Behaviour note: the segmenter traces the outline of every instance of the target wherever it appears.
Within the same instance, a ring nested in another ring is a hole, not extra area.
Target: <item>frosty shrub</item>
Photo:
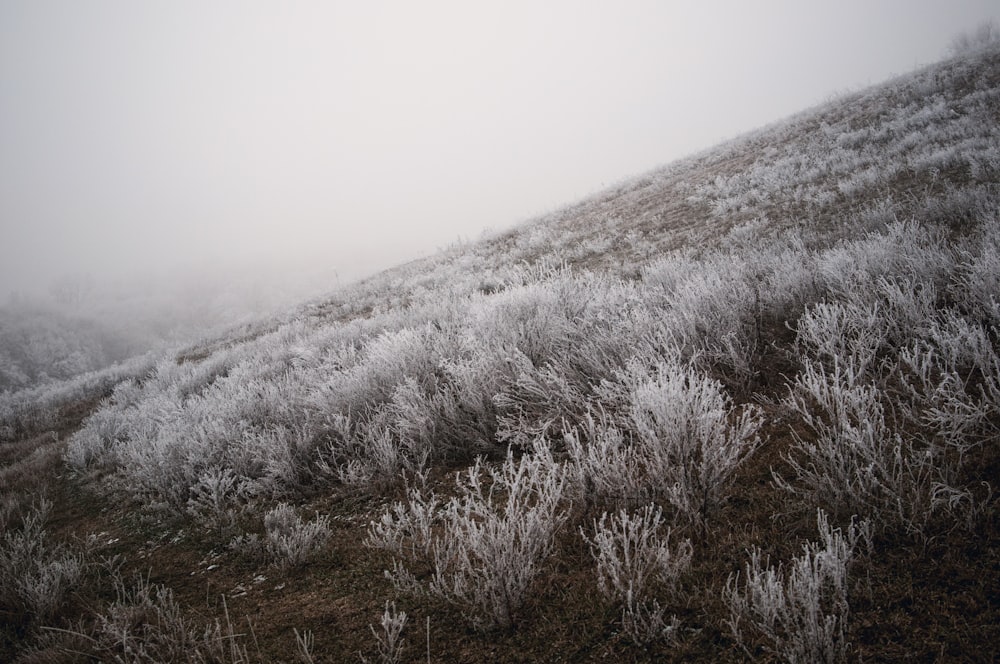
[[[104,408],[97,411],[89,417],[85,426],[72,439],[66,450],[65,457],[67,463],[71,469],[77,472],[81,472],[105,460],[111,445],[127,435],[128,422],[119,409]]]
[[[884,525],[900,521],[910,530],[921,530],[932,510],[931,495],[933,476],[932,458],[914,447],[913,441],[891,431],[886,419],[879,391],[873,384],[864,382],[850,368],[834,367],[830,372],[815,363],[807,361],[804,369],[795,379],[785,403],[798,413],[813,435],[804,437],[793,431],[795,442],[792,452],[786,457],[797,482],[788,481],[777,472],[772,473],[777,485],[793,493],[807,496],[813,505],[824,506],[840,515],[862,514]]]
[[[605,413],[588,413],[581,424],[564,433],[563,438],[567,453],[567,470],[570,488],[574,501],[580,501],[588,507],[603,504],[614,504],[625,505],[640,502],[652,489],[642,479],[643,470],[641,448],[627,440],[622,430]]]
[[[643,472],[641,478],[650,492],[664,496],[683,518],[690,522],[701,524],[720,506],[725,497],[725,484],[734,471],[759,442],[757,433],[762,421],[758,409],[750,405],[737,409],[724,392],[721,384],[676,361],[665,361],[648,370],[633,362],[621,373],[617,384],[605,383],[602,387],[603,393],[623,406],[628,414],[628,425],[634,433],[633,445]]]
[[[965,312],[982,320],[986,326],[992,327],[1000,325],[1000,220],[983,222],[979,244],[974,251],[967,254],[962,262],[951,294],[957,301]]]
[[[799,319],[796,325],[797,336],[796,342],[800,355],[813,357],[831,367],[835,363],[843,365],[854,375],[863,376],[874,367],[877,355],[885,341],[881,318],[877,305],[871,304],[820,302],[809,308]]]
[[[226,626],[218,622],[204,626],[196,625],[189,619],[169,588],[158,584],[151,584],[147,578],[138,575],[129,583],[116,573],[113,578],[116,599],[97,613],[89,634],[71,632],[66,634],[85,637],[86,652],[93,660],[120,663],[149,662],[176,663],[191,662],[244,664],[251,661],[243,641],[244,635],[236,633],[226,611]]]
[[[805,484],[815,503],[849,514],[861,511],[876,497],[882,485],[881,476],[887,475],[892,465],[893,449],[897,442],[889,431],[877,388],[872,384],[863,382],[850,366],[843,368],[837,365],[829,372],[817,363],[807,362],[804,369],[795,379],[785,403],[801,416],[803,421],[815,436],[805,438],[794,433],[796,444],[794,452],[787,460],[801,483]],[[787,488],[792,488],[779,478],[778,483]]]
[[[586,306],[586,297],[567,271],[553,271],[546,280],[511,288],[497,294],[485,305],[473,312],[475,317],[470,323],[474,334],[480,338],[491,339],[495,344],[519,349],[534,366],[542,366],[570,346],[579,335],[578,318]]]
[[[356,365],[346,368],[337,378],[336,390],[333,394],[337,401],[337,411],[352,412],[373,406],[389,399],[396,385],[408,376],[421,376],[433,373],[438,359],[434,350],[431,326],[426,325],[419,328],[405,328],[395,331],[387,331],[367,343],[363,349],[363,354]]]
[[[861,238],[839,243],[824,250],[817,258],[818,276],[827,294],[854,306],[865,308],[875,306],[888,335],[907,334],[911,328],[918,325],[934,310],[937,291],[954,267],[954,256],[940,228],[914,221],[889,223],[881,232],[872,232]]]
[[[392,420],[394,415],[390,406],[383,406],[370,413],[367,419],[354,425],[348,417],[337,428],[342,432],[337,442],[331,444],[326,451],[330,461],[324,461],[340,481],[347,485],[367,490],[381,490],[398,483],[405,475],[419,472],[427,463],[431,450],[421,439],[402,436]],[[415,417],[407,423],[409,427],[417,426]],[[407,382],[400,386],[401,390],[412,384]]]
[[[675,589],[678,577],[690,567],[693,550],[690,540],[684,539],[672,551],[670,547],[670,528],[661,534],[664,523],[660,508],[649,504],[639,512],[630,515],[625,509],[609,517],[606,512],[594,523],[593,536],[589,538],[581,528],[581,533],[589,545],[597,566],[598,587],[605,597],[622,605],[623,625],[630,637],[638,643],[645,643],[668,634],[677,623],[665,621],[665,611],[651,593],[658,585],[672,593]]]
[[[742,584],[739,573],[730,577],[726,583],[725,598],[730,610],[729,624],[736,641],[745,647],[753,641],[744,636],[743,627],[747,626],[766,640],[768,649],[790,664],[838,663],[847,661],[849,645],[846,632],[849,613],[848,592],[848,573],[854,549],[859,539],[868,537],[867,522],[852,523],[846,534],[829,526],[826,515],[819,509],[817,519],[821,542],[804,544],[802,555],[794,559],[786,569],[771,566],[761,559],[761,552],[755,549],[750,552],[751,559],[746,565]]]
[[[153,354],[146,354],[101,370],[83,374],[66,381],[43,385],[15,392],[0,392],[0,442],[28,437],[55,427],[65,415],[66,407],[81,402],[99,399],[109,393],[116,384],[144,375],[155,363]]]
[[[0,540],[0,609],[13,613],[26,612],[42,621],[50,619],[65,601],[69,592],[81,581],[85,568],[84,557],[62,545],[53,545],[48,540],[44,526],[51,505],[43,499],[24,517],[20,527],[7,530]]]
[[[753,374],[753,355],[757,340],[752,333],[759,312],[760,300],[753,268],[734,252],[718,251],[698,261],[688,257],[677,257],[652,263],[644,273],[644,280],[662,291],[660,295],[667,306],[667,322],[669,333],[680,348],[684,357],[693,361],[701,368],[721,372],[733,381],[744,382]],[[650,288],[650,294],[656,294],[656,289]]]
[[[879,278],[875,284],[876,290],[877,305],[880,309],[881,327],[886,338],[892,346],[898,348],[918,334],[923,333],[934,318],[937,310],[937,290],[933,280],[933,271],[927,270],[931,274],[921,275],[925,278]]]
[[[498,410],[495,397],[514,381],[519,373],[531,365],[527,357],[516,348],[493,343],[483,348],[483,338],[467,336],[463,342],[470,347],[463,352],[463,356],[444,360],[441,367],[447,379],[447,386],[437,398],[438,424],[436,435],[448,445],[452,456],[463,454],[471,458],[479,454],[500,452],[502,448],[497,444]]]
[[[585,274],[571,280],[565,277],[544,286],[545,300],[521,299],[517,315],[532,317],[513,326],[516,321],[498,320],[493,323],[499,327],[487,333],[510,348],[508,364],[518,371],[492,399],[500,412],[497,439],[523,450],[529,449],[538,436],[547,436],[557,432],[564,420],[575,424],[585,413],[593,385],[610,376],[635,352],[638,340],[633,326],[625,323],[635,312],[638,301],[635,289],[603,276]],[[544,324],[548,343],[544,350],[538,342],[525,349],[523,335],[537,333],[536,326]]]
[[[370,630],[376,642],[376,650],[380,664],[397,664],[401,661],[402,651],[404,640],[401,635],[408,619],[406,612],[397,610],[394,602],[387,601],[379,623],[380,629],[376,629],[375,625],[369,625]],[[362,661],[367,663],[369,659],[362,657]]]
[[[991,417],[1000,411],[1000,360],[985,328],[949,311],[941,321],[935,321],[926,338],[914,342],[900,352],[902,382],[910,389],[915,411],[910,414],[922,430],[929,433],[929,442],[940,444],[957,452],[960,463],[965,454],[995,432]]]
[[[236,516],[234,505],[242,496],[244,490],[235,474],[228,468],[211,468],[202,473],[197,482],[191,489],[191,496],[188,501],[188,513],[197,520],[211,527],[223,530],[233,525]]]
[[[589,389],[568,378],[566,368],[559,364],[549,363],[539,369],[527,369],[520,374],[511,388],[497,395],[495,402],[500,410],[507,413],[500,418],[498,438],[521,449],[529,449],[538,437],[551,435],[565,419],[576,419],[578,411],[586,406]]]
[[[306,563],[321,551],[330,538],[329,517],[317,515],[312,521],[303,521],[287,503],[281,503],[265,514],[264,521],[267,553],[282,568],[295,567]]]
[[[517,460],[511,455],[496,469],[479,460],[456,480],[456,495],[442,503],[436,496],[412,490],[406,503],[395,503],[369,530],[368,544],[389,550],[397,556],[421,560],[431,565],[433,571],[428,582],[419,581],[397,558],[393,571],[386,573],[399,588],[426,593],[458,604],[477,627],[511,627],[543,562],[552,549],[555,532],[566,520],[566,511],[559,509],[565,486],[565,472],[548,454],[541,451]]]

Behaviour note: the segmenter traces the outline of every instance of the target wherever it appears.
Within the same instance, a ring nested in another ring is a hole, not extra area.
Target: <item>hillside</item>
[[[26,306],[0,307],[0,392],[21,389],[50,382],[63,381],[81,374],[101,369],[125,358],[135,351],[135,342],[113,329],[109,329],[90,319],[73,317],[56,311]]]
[[[1000,533],[994,491],[1000,469],[1000,51],[995,44],[834,101],[629,181],[510,231],[384,272],[298,309],[159,359],[147,357],[58,384],[5,395],[0,402],[0,659],[15,661],[442,661],[992,661],[1000,657]]]

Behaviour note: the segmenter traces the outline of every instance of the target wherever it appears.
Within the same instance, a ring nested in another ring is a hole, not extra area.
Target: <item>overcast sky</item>
[[[598,189],[827,99],[941,58],[955,34],[1000,16],[997,0],[894,0],[679,2],[511,2],[310,2],[75,0],[0,0],[0,295],[67,274],[121,275],[143,270],[192,270],[206,264],[310,271],[320,265],[339,270],[343,278],[399,262],[560,207]]]

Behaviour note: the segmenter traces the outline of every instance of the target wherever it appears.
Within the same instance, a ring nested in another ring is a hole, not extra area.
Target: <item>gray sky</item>
[[[73,0],[0,0],[0,296],[71,272],[102,277],[146,270],[194,270],[205,264],[308,271],[323,265],[351,277],[522,221],[620,180],[824,100],[941,58],[954,35],[989,19],[1000,22],[1000,4],[993,0],[879,0],[723,2],[312,2]]]

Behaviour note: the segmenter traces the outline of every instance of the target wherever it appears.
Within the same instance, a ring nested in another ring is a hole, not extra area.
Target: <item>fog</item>
[[[69,280],[128,299],[165,286],[202,300],[212,288],[238,292],[239,311],[256,311],[331,289],[341,282],[528,219],[620,180],[848,91],[937,60],[957,33],[1000,15],[996,0],[781,2],[311,2],[71,0],[3,0],[0,4],[0,297],[54,293]]]

